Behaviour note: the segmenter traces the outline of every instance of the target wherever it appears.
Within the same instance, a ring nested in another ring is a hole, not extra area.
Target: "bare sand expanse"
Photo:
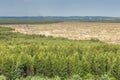
[[[29,24],[25,25],[26,24],[9,25],[2,25],[0,26],[5,26],[14,28],[16,33],[17,32],[28,34],[36,34],[50,36],[59,37],[63,37],[71,39],[83,40],[98,39],[105,42],[111,43],[115,43],[120,44],[120,23],[96,23],[80,22],[65,22],[61,23],[47,24],[32,24],[34,25]]]

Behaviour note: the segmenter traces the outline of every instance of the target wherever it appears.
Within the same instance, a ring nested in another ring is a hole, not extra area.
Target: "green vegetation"
[[[68,22],[72,21],[85,22],[94,22],[109,23],[120,23],[120,18],[118,17],[109,17],[95,16],[67,16],[69,17],[61,16],[33,16],[29,17],[31,16],[27,17],[28,16],[24,17],[19,17],[15,16],[17,17],[0,17],[0,24],[41,24],[52,23],[65,22],[69,21]]]
[[[51,20],[46,20],[32,19],[0,19],[0,24],[42,24],[53,23],[64,22],[60,20],[49,19]]]
[[[0,75],[0,80],[20,80],[65,80],[115,80],[119,80],[120,78],[120,45],[114,45],[101,42],[98,40],[88,40],[84,41],[70,40],[62,38],[52,38],[51,36],[47,37],[43,35],[29,35],[18,33],[12,33],[10,28],[0,27]],[[58,76],[60,77],[55,77]]]

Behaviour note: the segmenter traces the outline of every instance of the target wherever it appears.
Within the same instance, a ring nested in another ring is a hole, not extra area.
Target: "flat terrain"
[[[18,32],[28,34],[39,34],[49,36],[59,37],[63,37],[71,39],[84,40],[94,39],[98,39],[105,42],[112,43],[120,44],[120,23],[94,23],[90,22],[92,23],[86,22],[63,22],[59,23],[45,24],[20,24],[14,25],[16,24],[12,25],[13,24],[7,25],[0,25],[3,26],[11,27],[15,29],[15,32]]]

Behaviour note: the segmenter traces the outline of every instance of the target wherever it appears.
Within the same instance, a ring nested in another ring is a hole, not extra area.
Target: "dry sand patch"
[[[47,24],[26,24],[28,25],[24,24],[8,25],[2,25],[0,26],[5,26],[10,27],[15,29],[15,32],[18,32],[28,34],[37,34],[41,35],[40,34],[48,36],[61,37],[63,37],[71,39],[83,40],[87,39],[87,40],[96,38],[102,41],[110,43],[115,43],[120,44],[120,23],[98,23],[82,22],[65,22],[61,23]]]

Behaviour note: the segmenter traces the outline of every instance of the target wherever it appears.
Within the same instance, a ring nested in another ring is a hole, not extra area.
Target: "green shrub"
[[[71,40],[59,38],[55,38],[42,36],[36,35],[27,35],[19,33],[13,33],[9,31],[12,29],[0,27],[0,45],[1,43],[0,50],[0,75],[4,75],[5,76],[7,80],[9,79],[11,80],[20,79],[22,78],[27,80],[36,79],[53,79],[64,80],[68,78],[69,80],[73,75],[73,79],[78,80],[84,79],[87,80],[95,79],[100,80],[100,78],[103,80],[116,80],[114,79],[119,80],[120,78],[120,45],[107,44],[99,41],[87,41],[89,40],[83,41]],[[107,76],[103,74],[108,74],[111,76],[109,77]],[[29,76],[36,76],[34,77],[27,77]],[[42,77],[37,77],[39,76],[44,76]],[[55,76],[59,76],[60,77],[55,77]],[[110,77],[114,77],[111,79]],[[74,75],[77,74],[79,75]],[[102,77],[100,76],[103,75]]]
[[[0,80],[7,80],[5,76],[1,75],[0,78]]]

